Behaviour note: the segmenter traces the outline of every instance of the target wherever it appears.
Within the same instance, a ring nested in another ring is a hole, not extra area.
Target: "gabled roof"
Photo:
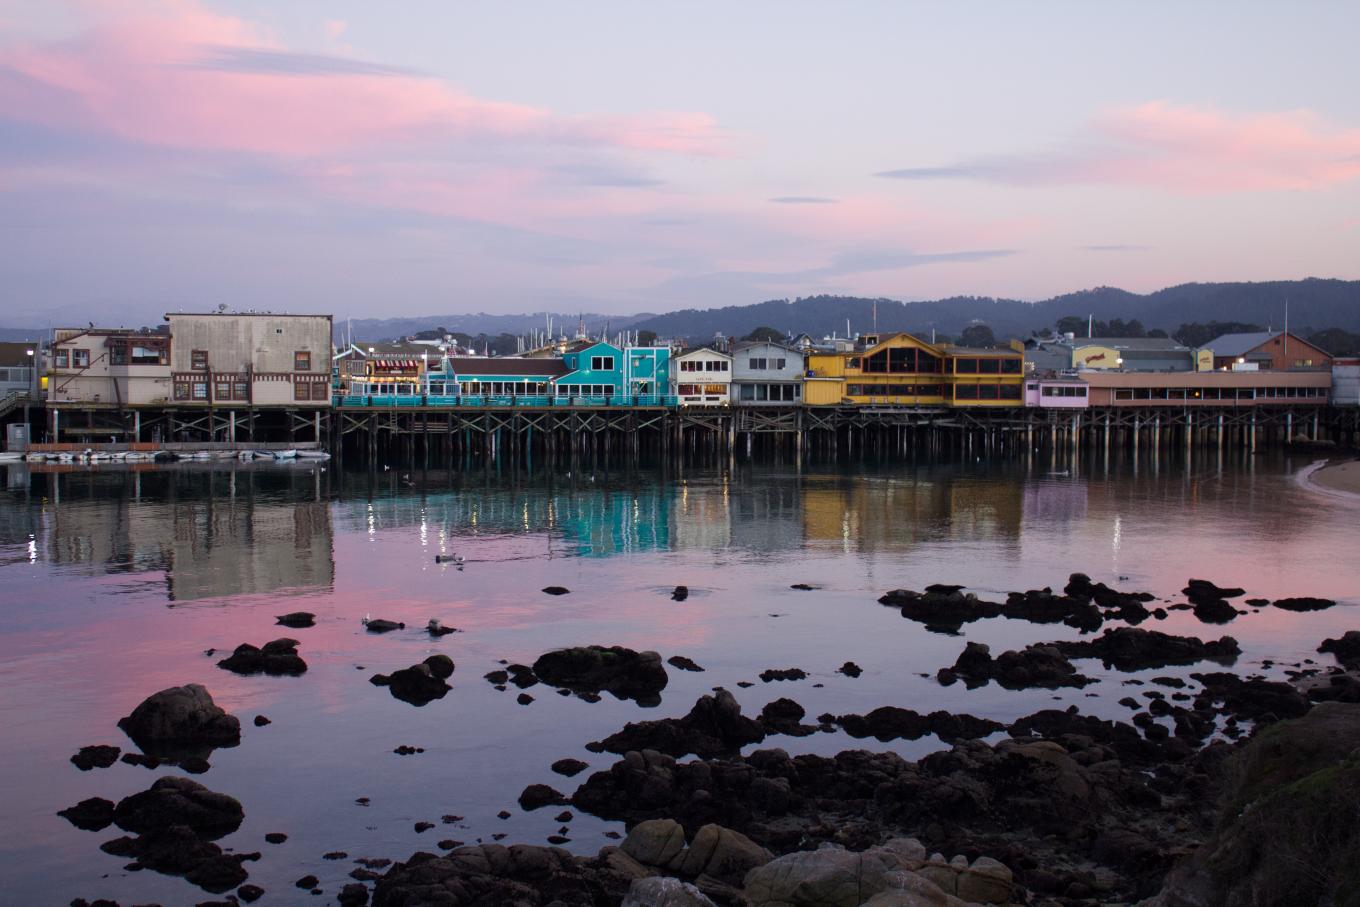
[[[774,341],[740,341],[734,347],[734,352],[738,351],[742,351],[756,347],[769,346],[778,348],[790,353],[801,355],[803,350],[790,346],[784,342]]]
[[[685,348],[671,358],[681,358],[702,353],[707,353],[730,359],[731,355],[725,352],[706,346]]]
[[[1116,338],[1112,337],[1104,338],[1100,337],[1088,338],[1078,337],[1071,341],[1071,345],[1075,348],[1086,346],[1104,346],[1116,349],[1122,349],[1148,351],[1186,351],[1190,348],[1171,338],[1153,338],[1149,337],[1137,338]]]
[[[1204,345],[1213,352],[1215,356],[1241,356],[1274,338],[1281,335],[1282,331],[1274,332],[1261,332],[1224,334]]]

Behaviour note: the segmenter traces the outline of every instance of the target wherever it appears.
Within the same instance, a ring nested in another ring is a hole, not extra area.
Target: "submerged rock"
[[[113,823],[115,803],[103,798],[96,797],[83,800],[71,807],[61,810],[57,814],[79,829],[89,831],[100,831]]]
[[[130,714],[119,721],[118,726],[148,755],[167,757],[186,754],[201,754],[215,747],[237,746],[240,741],[240,725],[238,719],[217,706],[206,689],[197,683],[159,691],[143,701]]]
[[[218,666],[238,674],[247,675],[263,673],[276,676],[281,675],[299,676],[307,670],[307,664],[296,652],[300,641],[288,638],[282,638],[265,643],[261,648],[246,643],[237,646],[232,655],[218,662]]]
[[[570,590],[561,586],[546,586],[542,591],[547,594],[557,596],[569,594]]]
[[[1006,651],[993,660],[988,646],[970,641],[952,668],[942,669],[936,674],[940,682],[947,685],[961,679],[972,689],[993,680],[1007,689],[1079,687],[1095,682],[1093,678],[1082,676],[1057,647],[1050,645],[1033,645],[1019,651]]]
[[[759,677],[762,682],[768,683],[774,681],[793,681],[805,679],[808,675],[802,669],[796,668],[790,668],[786,669],[769,669],[762,671]]]
[[[1279,599],[1272,602],[1273,606],[1282,609],[1295,612],[1304,612],[1322,610],[1336,606],[1335,600],[1309,597],[1295,597]]]
[[[384,633],[406,628],[404,622],[397,622],[381,618],[379,619],[365,619],[364,624],[367,631],[373,633]]]
[[[1196,637],[1184,637],[1136,628],[1116,628],[1092,640],[1055,642],[1051,645],[1069,658],[1098,658],[1105,664],[1122,671],[1128,671],[1188,664],[1203,660],[1214,660],[1230,665],[1242,651],[1234,638],[1225,636],[1218,640],[1203,641]]]
[[[83,747],[69,759],[80,771],[88,771],[94,768],[109,768],[118,760],[121,750],[118,746],[106,745],[92,745]]]
[[[706,670],[688,657],[676,655],[667,659],[667,663],[678,669],[691,672],[702,672]]]
[[[684,585],[677,585],[673,590],[671,596],[673,601],[683,601],[687,599],[689,594],[689,588]]]
[[[315,614],[310,612],[298,611],[282,615],[276,616],[276,623],[291,628],[308,628],[315,625]]]
[[[745,745],[763,740],[766,732],[759,723],[742,715],[739,704],[729,692],[721,690],[714,694],[701,697],[685,717],[631,723],[599,744],[601,750],[622,754],[630,750],[649,749],[677,756],[692,753],[704,756],[733,752]]]
[[[607,647],[593,645],[558,650],[541,655],[532,665],[532,674],[540,681],[559,687],[580,692],[608,692],[620,699],[636,699],[640,704],[659,703],[659,693],[667,686],[668,678],[659,653],[651,651],[639,652],[619,646]]]
[[[394,672],[390,675],[375,674],[369,679],[374,685],[387,686],[393,697],[419,707],[444,696],[452,688],[445,681],[454,672],[454,664],[448,656],[437,653],[414,665]]]

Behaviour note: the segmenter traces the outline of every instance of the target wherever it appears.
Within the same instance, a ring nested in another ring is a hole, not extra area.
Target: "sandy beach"
[[[1307,480],[1326,489],[1360,495],[1360,460],[1352,460],[1344,462],[1332,463],[1312,472]]]

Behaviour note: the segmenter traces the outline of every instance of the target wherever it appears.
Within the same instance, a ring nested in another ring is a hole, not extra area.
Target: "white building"
[[[680,405],[703,405],[712,406],[727,405],[731,402],[732,370],[732,356],[705,346],[682,352],[671,360],[672,387]]]

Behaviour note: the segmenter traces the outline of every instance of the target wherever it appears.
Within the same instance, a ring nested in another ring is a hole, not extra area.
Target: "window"
[[[767,358],[759,358],[753,357],[749,359],[749,368],[752,370],[766,370],[768,366],[767,365]]]
[[[69,351],[65,349],[58,349],[54,351],[54,367],[61,369],[69,368]]]
[[[90,351],[87,349],[75,349],[71,351],[72,355],[72,368],[88,368],[90,364]]]
[[[954,361],[954,372],[957,374],[974,374],[978,372],[978,360],[970,358],[961,358]]]
[[[1005,359],[1001,360],[1002,364],[1001,370],[1002,374],[1020,374],[1022,370],[1022,360],[1013,358],[1011,359]]]
[[[984,374],[999,374],[1001,369],[1001,360],[990,358],[978,359],[978,372]]]
[[[612,371],[614,368],[614,356],[593,356],[591,359],[591,370],[602,371]]]
[[[109,361],[110,365],[119,366],[124,366],[128,364],[128,350],[126,345],[120,343],[109,348]]]
[[[957,400],[974,400],[978,399],[978,385],[959,385],[954,388],[954,398]]]
[[[1294,361],[1294,367],[1297,368],[1310,367],[1314,364],[1312,358],[1307,359],[1298,359]]]
[[[190,400],[191,391],[189,382],[181,381],[174,382],[174,399],[179,401]]]
[[[1021,389],[1019,385],[1010,384],[1012,385],[1000,385],[1000,399],[1007,400],[1018,400],[1021,396]]]
[[[219,380],[214,382],[214,399],[219,400],[231,400],[231,383],[228,381],[221,381]]]
[[[130,360],[132,365],[166,365],[166,354],[165,349],[133,344],[131,348]]]
[[[196,381],[191,384],[192,390],[192,399],[198,401],[206,401],[208,398],[208,386],[207,382],[202,382]]]
[[[241,380],[233,381],[233,399],[240,401],[249,401],[250,398],[248,382]]]
[[[195,371],[203,371],[208,369],[208,354],[206,350],[191,350],[191,369]]]
[[[683,372],[691,372],[700,370],[701,365],[698,361],[692,360],[685,360],[680,362],[680,370]]]
[[[294,383],[294,399],[298,401],[304,401],[310,399],[309,385],[300,381]]]
[[[329,386],[327,382],[323,381],[316,381],[311,383],[312,392],[311,397],[313,401],[325,401],[329,399]]]
[[[310,351],[295,351],[294,356],[294,371],[311,371],[311,355]]]
[[[777,370],[784,370],[787,366],[787,360],[782,358],[778,359],[772,361],[774,362],[773,368]]]

